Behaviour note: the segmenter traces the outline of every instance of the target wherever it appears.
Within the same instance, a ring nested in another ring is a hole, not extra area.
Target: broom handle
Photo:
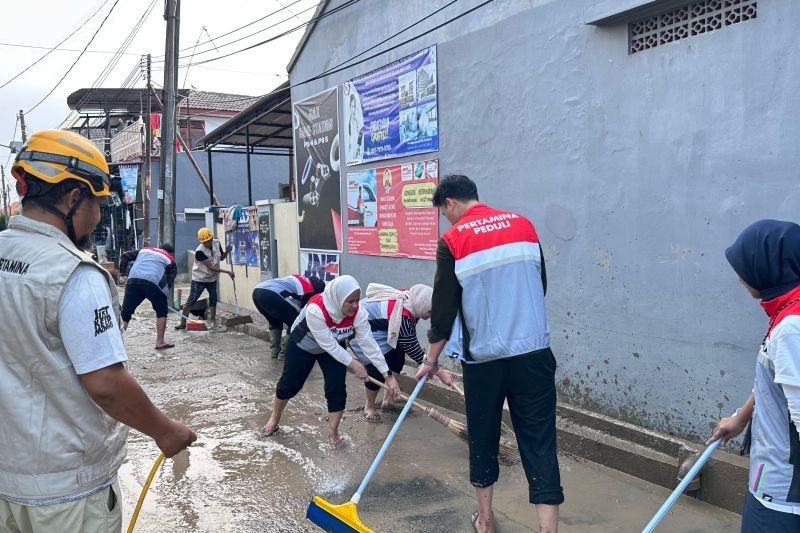
[[[192,319],[184,315],[180,312],[168,306],[168,310],[176,314],[186,320],[192,320]]]
[[[678,498],[683,492],[689,484],[697,475],[708,459],[720,444],[723,439],[719,439],[707,447],[707,448],[694,464],[658,511],[642,531],[642,533],[652,533]]]
[[[369,381],[378,386],[388,391],[392,390],[385,384],[386,383],[381,382],[370,376],[368,376]],[[418,408],[422,410],[426,410],[426,407],[416,401],[412,401],[413,405]],[[405,400],[408,400],[408,396],[401,392],[400,397]]]
[[[427,379],[427,374],[418,382],[399,415],[390,432],[368,470],[365,476],[351,500],[352,503],[358,504],[362,495],[395,436],[399,428],[410,409],[413,402],[423,387]]]

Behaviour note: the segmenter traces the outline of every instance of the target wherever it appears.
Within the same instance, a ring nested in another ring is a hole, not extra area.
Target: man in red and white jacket
[[[462,362],[470,454],[470,480],[475,488],[479,509],[473,516],[473,524],[479,532],[495,532],[492,504],[493,485],[499,476],[498,451],[503,404],[507,400],[514,425],[521,457],[529,484],[529,499],[536,507],[541,532],[555,532],[558,528],[559,505],[564,501],[557,458],[555,418],[556,398],[554,375],[556,363],[549,346],[549,331],[544,300],[546,281],[544,262],[536,230],[530,221],[518,214],[493,208],[479,202],[476,184],[466,176],[452,175],[441,180],[432,201],[453,226],[443,234],[438,246],[428,353],[417,374],[418,379],[437,370],[439,357],[448,342],[459,345],[456,351]]]
[[[177,273],[177,268],[174,258],[174,247],[168,243],[163,243],[160,248],[152,247],[145,247],[140,250],[133,250],[123,253],[120,259],[120,271],[127,275],[127,280],[125,284],[125,293],[121,310],[122,328],[126,331],[130,320],[139,305],[146,299],[150,302],[156,314],[156,350],[162,350],[171,348],[175,345],[165,341],[165,333],[169,303],[168,298],[169,290],[173,286]],[[132,264],[128,272],[128,266]]]

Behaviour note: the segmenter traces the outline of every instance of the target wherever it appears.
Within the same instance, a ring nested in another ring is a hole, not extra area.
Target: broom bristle
[[[374,533],[372,529],[365,525],[360,519],[357,513],[357,507],[353,502],[349,502],[339,505],[330,504],[319,496],[314,496],[308,507],[306,517],[319,527],[325,531],[336,533]]]
[[[207,331],[207,325],[202,321],[187,321],[186,326],[186,331]]]
[[[510,439],[515,439],[515,434],[512,428],[508,426],[505,422],[501,422],[501,434],[505,436]],[[455,384],[451,387],[464,398],[465,394],[461,388]]]
[[[424,406],[423,409],[428,416],[450,429],[458,438],[469,444],[468,429],[466,424],[452,419],[441,412],[430,407]],[[516,464],[519,460],[519,451],[515,442],[509,442],[505,436],[501,435],[498,452],[500,460],[505,464]]]

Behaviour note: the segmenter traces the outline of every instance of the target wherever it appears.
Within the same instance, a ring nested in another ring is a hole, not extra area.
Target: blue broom
[[[366,526],[360,519],[357,512],[357,506],[370,480],[384,456],[404,419],[427,379],[427,375],[420,380],[407,400],[401,412],[361,483],[349,502],[338,505],[331,504],[319,496],[314,496],[307,510],[307,518],[324,530],[330,533],[374,533],[372,529]]]

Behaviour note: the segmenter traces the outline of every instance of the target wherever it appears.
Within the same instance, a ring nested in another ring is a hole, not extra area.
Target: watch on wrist
[[[392,372],[390,368],[386,373],[385,376],[388,377],[392,376]]]

